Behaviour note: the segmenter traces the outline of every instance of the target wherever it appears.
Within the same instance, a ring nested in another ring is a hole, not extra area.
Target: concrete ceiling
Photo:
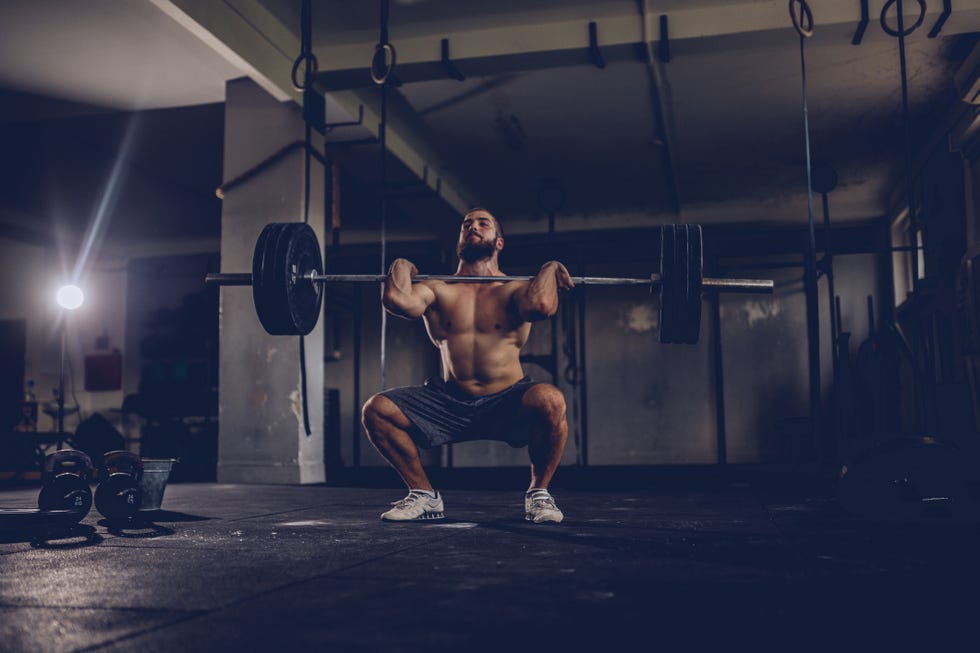
[[[565,189],[565,206],[558,213],[558,229],[636,226],[674,221],[806,222],[806,197],[800,46],[784,1],[754,0],[541,0],[531,3],[521,0],[391,0],[389,33],[398,53],[399,87],[391,89],[389,143],[405,174],[423,178],[435,201],[456,210],[476,202],[498,209],[520,231],[542,230],[546,220],[536,198],[544,180],[555,180]],[[72,110],[143,110],[222,102],[225,80],[247,74],[280,100],[299,99],[288,78],[300,45],[300,1],[296,0],[5,0],[0,3],[0,87],[73,102]],[[877,20],[885,0],[869,0],[870,20],[860,45],[851,45],[861,17],[858,0],[812,1],[816,34],[805,42],[812,152],[837,170],[841,181],[830,197],[834,220],[870,220],[889,212],[891,198],[904,175],[898,42],[884,34]],[[328,141],[360,141],[377,133],[380,90],[371,84],[366,71],[378,36],[378,3],[350,0],[314,1],[313,45],[319,61],[318,89],[328,95],[327,122],[350,121],[363,111],[363,124],[331,131]],[[926,145],[950,115],[964,109],[953,76],[980,33],[980,0],[958,0],[936,39],[927,35],[939,18],[943,3],[931,1],[922,26],[907,38],[911,113],[916,150]],[[337,146],[336,154],[366,188],[376,183],[377,146]],[[59,111],[8,93],[0,120],[21,121]],[[453,80],[440,60],[442,39],[464,81]],[[589,24],[594,21],[603,67],[589,53]],[[406,213],[425,214],[425,204],[401,202]],[[370,216],[349,228],[374,229]],[[661,34],[661,16],[667,16],[668,39]],[[907,1],[908,23],[918,4]],[[660,48],[669,43],[669,61]]]

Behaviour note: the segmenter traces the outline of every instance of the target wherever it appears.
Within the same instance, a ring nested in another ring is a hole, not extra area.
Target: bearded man
[[[527,447],[530,460],[530,484],[524,495],[525,519],[535,523],[559,523],[564,518],[548,488],[560,461],[568,433],[565,400],[560,390],[551,384],[535,382],[525,374],[518,355],[529,336],[532,322],[548,319],[557,312],[559,290],[570,290],[574,284],[565,266],[556,261],[547,261],[530,281],[471,283],[428,280],[412,282],[419,270],[405,258],[393,261],[384,285],[383,306],[389,313],[408,319],[422,318],[431,341],[441,353],[442,375],[425,381],[424,385],[385,390],[371,397],[362,408],[362,420],[368,439],[401,477],[409,493],[380,516],[385,521],[417,521],[444,518],[444,499],[432,485],[420,461],[419,449],[481,439],[503,441],[514,447]],[[498,267],[498,256],[505,243],[500,223],[487,209],[475,208],[464,214],[457,245],[459,261],[455,276],[505,276]]]

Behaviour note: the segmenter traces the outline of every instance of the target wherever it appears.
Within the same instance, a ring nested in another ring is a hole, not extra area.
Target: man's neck
[[[496,257],[494,256],[471,262],[460,260],[456,273],[457,276],[503,276],[498,266]]]

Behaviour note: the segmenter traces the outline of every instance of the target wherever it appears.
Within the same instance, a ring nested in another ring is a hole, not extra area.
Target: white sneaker
[[[563,514],[556,504],[554,498],[547,489],[534,489],[528,491],[525,495],[525,519],[537,523],[543,523],[547,522],[556,523],[560,523],[563,519]]]
[[[387,521],[413,521],[434,520],[444,518],[444,507],[442,499],[438,492],[434,492],[434,497],[426,491],[420,490],[410,490],[407,496],[400,500],[392,503],[394,507],[381,515],[381,519]]]

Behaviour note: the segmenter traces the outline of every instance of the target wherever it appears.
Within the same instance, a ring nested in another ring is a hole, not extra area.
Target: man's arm
[[[400,258],[393,261],[384,285],[383,301],[384,308],[394,315],[408,319],[419,319],[435,300],[435,292],[425,284],[413,284],[412,279],[418,272],[416,266],[405,259]]]
[[[569,290],[575,286],[565,266],[556,261],[550,261],[544,264],[536,276],[525,286],[515,291],[514,300],[522,319],[528,322],[540,321],[549,318],[557,312],[558,304],[558,290]]]

